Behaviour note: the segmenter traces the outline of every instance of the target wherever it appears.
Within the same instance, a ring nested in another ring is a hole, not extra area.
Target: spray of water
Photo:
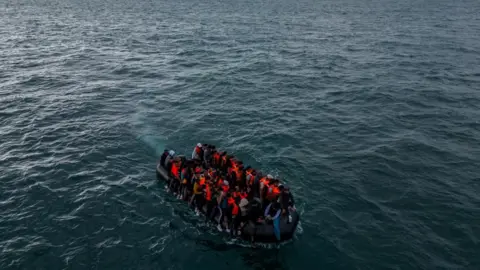
[[[149,122],[147,115],[148,110],[142,106],[137,106],[137,111],[132,115],[130,123],[132,124],[131,130],[134,135],[136,139],[141,141],[153,151],[157,157],[161,155],[166,146],[166,140],[159,135],[159,131],[156,130],[151,122]]]

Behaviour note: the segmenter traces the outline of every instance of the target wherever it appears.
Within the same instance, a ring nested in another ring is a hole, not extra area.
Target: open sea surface
[[[0,269],[180,269],[205,270],[228,269],[480,269],[480,2],[476,0],[296,0],[0,0]],[[187,206],[166,193],[162,184],[155,180],[155,165],[165,146],[189,155],[197,142],[211,143],[240,157],[245,163],[280,177],[292,187],[302,219],[294,241],[279,246],[252,248],[221,235],[194,216]]]

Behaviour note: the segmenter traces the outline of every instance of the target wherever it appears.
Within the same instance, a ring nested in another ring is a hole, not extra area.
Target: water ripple
[[[476,269],[480,227],[474,222],[480,214],[478,166],[480,159],[479,69],[480,47],[478,20],[480,6],[473,1],[423,3],[390,1],[381,5],[361,2],[263,1],[212,2],[92,1],[21,1],[0,4],[0,184],[0,269],[123,268],[192,269],[193,264],[216,268],[290,269],[327,268]],[[223,237],[194,217],[185,205],[167,194],[155,180],[153,168],[165,146],[186,154],[197,141],[208,141],[238,156],[248,164],[275,175],[291,185],[303,217],[298,239],[277,249],[248,249]]]

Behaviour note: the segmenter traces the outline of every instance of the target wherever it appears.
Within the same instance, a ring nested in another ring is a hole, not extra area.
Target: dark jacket
[[[164,166],[165,160],[169,153],[168,154],[168,150],[165,150],[161,156],[160,163],[163,168]]]
[[[294,206],[295,203],[294,200],[293,196],[291,192],[287,193],[284,191],[280,194],[279,201],[282,209],[286,209],[290,206]]]

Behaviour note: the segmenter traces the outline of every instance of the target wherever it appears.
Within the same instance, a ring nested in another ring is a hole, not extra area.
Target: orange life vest
[[[238,215],[239,209],[239,208],[235,202],[233,205],[232,211],[232,215],[234,216]]]
[[[280,196],[280,189],[276,186],[271,186],[273,187],[269,187],[267,194],[267,198],[270,200],[274,200],[279,194]]]
[[[201,175],[199,180],[199,184],[202,185],[206,184],[205,183],[205,177],[202,175]]]
[[[232,198],[229,198],[228,200],[228,204],[232,206],[232,215],[234,216],[238,215],[239,209],[239,208],[235,202],[236,201]]]
[[[173,163],[171,169],[171,173],[173,174],[175,178],[179,178],[179,169],[177,165],[177,163]]]
[[[207,184],[205,190],[205,196],[207,201],[211,201],[212,197],[211,189],[209,184]]]
[[[231,164],[233,169],[236,169],[238,166],[236,160],[237,159],[231,159]]]
[[[243,174],[244,173],[242,168],[240,167],[239,169],[238,167],[236,173],[237,181],[241,181]]]
[[[219,164],[220,162],[220,154],[217,152],[216,152],[213,157],[214,159],[215,164]]]
[[[264,177],[260,179],[260,183],[262,183],[266,186],[268,186],[269,182],[269,179],[266,177]]]

